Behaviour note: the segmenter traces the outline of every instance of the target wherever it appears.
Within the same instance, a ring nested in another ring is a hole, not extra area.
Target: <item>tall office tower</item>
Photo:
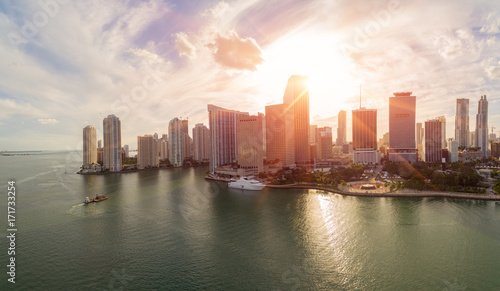
[[[93,165],[97,164],[97,158],[96,135],[96,128],[90,125],[83,128],[83,167],[86,168],[90,167]]]
[[[297,164],[304,164],[310,162],[309,135],[310,126],[309,113],[309,89],[307,84],[308,78],[307,76],[292,75],[288,80],[283,99],[285,122],[285,143],[287,155],[286,160],[287,158],[286,164],[292,164],[291,157],[288,156],[289,152],[294,152],[294,162]]]
[[[177,118],[173,118],[169,123],[168,134],[169,160],[172,165],[177,166],[181,166],[183,163],[185,158],[189,157],[190,153],[186,152],[190,147],[185,144],[190,140],[186,138],[187,132],[188,134],[187,120],[182,120]]]
[[[124,145],[123,148],[125,153],[125,157],[128,158],[129,158],[129,147],[128,145]]]
[[[429,163],[436,162],[441,162],[442,156],[442,129],[443,129],[442,125],[442,121],[438,119],[431,120],[427,120],[425,123],[425,149],[424,147],[425,155],[425,162]]]
[[[142,169],[150,167],[158,167],[159,165],[158,144],[153,135],[146,135],[142,136],[138,136],[137,139],[138,144],[137,163],[139,169]]]
[[[104,140],[103,161],[103,165],[104,169],[108,169],[113,172],[121,171],[122,167],[121,146],[121,123],[119,118],[112,114],[103,119],[103,134]]]
[[[192,130],[193,138],[193,152],[194,160],[200,162],[209,161],[210,151],[210,132],[208,128],[202,123],[198,123]]]
[[[346,111],[342,110],[341,110],[338,115],[338,123],[337,134],[336,145],[341,146],[345,144],[346,144]]]
[[[465,148],[469,147],[469,99],[461,98],[456,99],[456,105],[455,128],[455,140],[458,142],[458,146]]]
[[[416,98],[415,96],[411,96],[412,92],[406,92],[402,93],[394,93],[394,97],[389,97],[389,160],[392,161],[406,161],[412,163],[417,160],[415,131]]]
[[[478,112],[476,116],[476,131],[475,136],[476,142],[476,147],[479,147],[481,150],[482,157],[489,157],[488,148],[488,103],[486,95],[482,96],[478,102]]]
[[[259,173],[264,171],[263,160],[264,138],[264,115],[260,112],[257,116],[253,115],[249,116],[242,116],[238,117],[236,126],[237,130],[237,161],[241,169],[253,170],[254,175],[258,175]]]
[[[288,165],[285,163],[286,159],[285,134],[285,124],[284,117],[283,104],[278,104],[276,105],[265,106],[265,114],[266,136],[266,159],[269,161],[275,161],[277,160],[282,163],[282,167]]]
[[[102,140],[98,140],[97,144],[97,148],[102,148]]]
[[[312,144],[317,143],[317,135],[315,133],[318,128],[318,126],[316,125],[310,125],[309,136],[309,143]]]
[[[442,128],[442,133],[441,144],[442,142],[441,146],[443,149],[447,147],[446,130],[446,120],[445,116],[438,116],[437,119],[440,120]]]
[[[158,140],[158,134],[156,133],[153,134],[153,139],[156,140]]]
[[[214,173],[217,167],[224,165],[228,165],[236,161],[237,154],[236,139],[237,134],[236,129],[236,122],[240,116],[249,116],[248,112],[242,112],[226,109],[209,104],[207,107],[209,114],[210,146],[210,172]]]
[[[323,159],[332,158],[333,156],[332,145],[333,147],[332,132],[332,128],[330,127],[323,127],[317,129],[317,150],[319,159]]]
[[[381,160],[377,148],[377,109],[369,109],[363,108],[352,111],[352,122],[353,154],[353,161],[356,163],[368,163],[377,164]]]

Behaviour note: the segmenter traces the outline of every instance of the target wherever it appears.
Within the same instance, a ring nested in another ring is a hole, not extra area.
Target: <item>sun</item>
[[[334,115],[343,107],[345,102],[359,87],[359,83],[350,74],[351,69],[350,64],[340,51],[338,41],[333,34],[322,34],[309,32],[298,35],[291,35],[278,40],[265,49],[265,63],[259,70],[263,81],[266,85],[275,87],[279,84],[286,85],[286,80],[292,75],[309,75],[310,103],[311,116],[318,115],[326,117]]]

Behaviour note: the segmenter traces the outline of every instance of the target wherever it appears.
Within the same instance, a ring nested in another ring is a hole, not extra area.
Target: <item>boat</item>
[[[259,191],[263,189],[266,185],[256,180],[251,177],[239,177],[241,178],[237,180],[232,178],[228,184],[228,187],[233,188],[247,190]]]
[[[88,198],[90,197],[86,197],[85,202],[84,200],[84,204],[95,203],[93,202],[98,202],[109,199],[109,197],[101,195],[96,194],[96,197],[91,199]]]

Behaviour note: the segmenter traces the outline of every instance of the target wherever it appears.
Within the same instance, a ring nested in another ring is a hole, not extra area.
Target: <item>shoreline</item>
[[[345,196],[368,197],[375,197],[379,198],[383,197],[396,198],[444,198],[467,199],[477,200],[500,201],[500,195],[466,193],[454,192],[443,192],[421,191],[409,189],[404,190],[405,192],[398,190],[394,192],[379,193],[375,192],[370,193],[369,191],[364,192],[350,192],[317,186],[310,185],[303,185],[289,184],[287,185],[266,185],[267,188],[276,189],[305,189],[309,190],[311,189],[325,191]],[[404,193],[407,191],[411,193]]]
[[[76,172],[76,174],[83,175],[97,175],[116,174],[121,174],[132,173],[141,172],[154,171],[170,169],[181,168],[199,167],[206,166],[204,165],[200,165],[196,166],[179,166],[163,167],[144,169],[139,169],[122,171],[114,172],[107,171],[105,172],[86,172],[84,173],[80,171]]]

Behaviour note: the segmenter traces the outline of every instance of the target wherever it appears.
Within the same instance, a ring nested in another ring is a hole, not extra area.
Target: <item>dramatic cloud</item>
[[[179,56],[185,56],[191,59],[195,57],[196,57],[196,49],[194,45],[190,42],[188,37],[186,33],[180,32],[175,34],[176,39],[175,40],[175,47],[178,51],[179,52]]]
[[[254,39],[250,38],[240,38],[236,32],[231,32],[227,37],[218,34],[214,42],[208,46],[214,50],[214,58],[217,63],[229,69],[257,71],[256,65],[263,63],[264,59],[262,57],[262,51]]]
[[[58,120],[57,120],[53,118],[41,118],[36,120],[41,124],[46,125],[50,124],[54,124],[58,123]]]

